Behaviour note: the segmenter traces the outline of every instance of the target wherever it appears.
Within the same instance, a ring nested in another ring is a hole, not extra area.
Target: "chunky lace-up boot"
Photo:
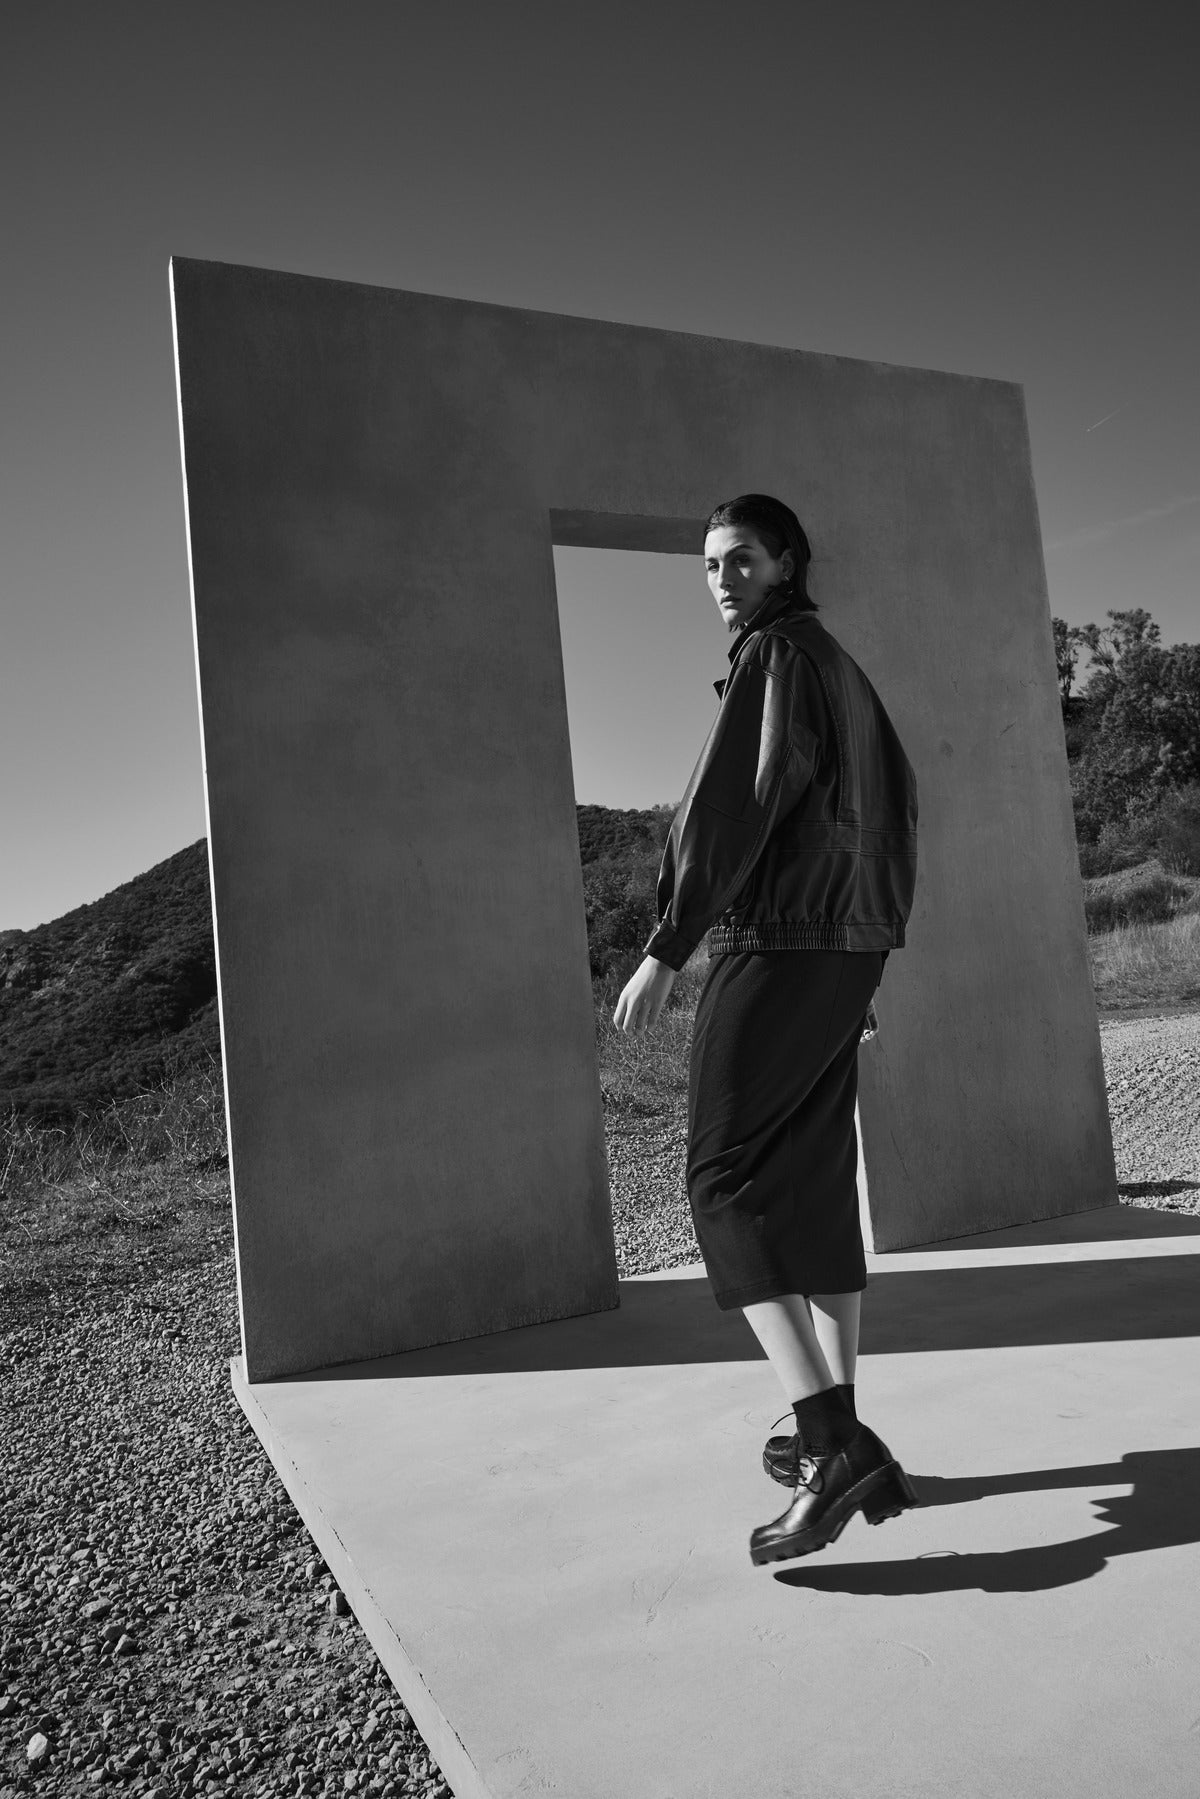
[[[868,1523],[878,1524],[920,1503],[908,1476],[870,1428],[861,1424],[850,1442],[832,1454],[818,1457],[799,1451],[796,1462],[795,1491],[790,1505],[777,1519],[752,1531],[749,1551],[753,1564],[789,1559],[820,1550],[836,1539],[855,1512],[860,1510]]]

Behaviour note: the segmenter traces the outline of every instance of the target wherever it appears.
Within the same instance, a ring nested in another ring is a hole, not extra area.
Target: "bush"
[[[1088,877],[1112,874],[1157,860],[1170,874],[1200,876],[1200,784],[1192,783],[1185,787],[1169,791],[1148,808],[1128,810],[1103,822],[1081,810],[1076,821],[1081,874]]]
[[[590,967],[593,980],[627,979],[641,957],[641,948],[658,924],[656,889],[661,853],[654,845],[648,844],[628,850],[623,856],[602,855],[583,868],[583,879]]]
[[[1200,882],[1167,872],[1156,859],[1137,866],[1101,875],[1085,881],[1084,906],[1089,933],[1106,932],[1131,925],[1164,923],[1185,913],[1200,911]]]
[[[1079,843],[1079,858],[1081,874],[1086,878],[1103,877],[1139,867],[1156,858],[1157,842],[1156,818],[1151,814],[1148,818],[1110,821],[1100,826],[1093,841]]]
[[[1157,837],[1158,853],[1165,866],[1174,873],[1200,877],[1200,783],[1191,783],[1167,796],[1159,808],[1160,825]]]

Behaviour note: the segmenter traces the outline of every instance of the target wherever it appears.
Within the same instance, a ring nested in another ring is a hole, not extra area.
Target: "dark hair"
[[[716,507],[705,524],[705,536],[720,527],[747,526],[753,530],[773,558],[780,559],[785,549],[792,549],[795,564],[795,574],[779,587],[800,610],[816,612],[817,608],[807,592],[806,577],[811,558],[809,541],[795,513],[781,501],[768,495],[749,492]]]

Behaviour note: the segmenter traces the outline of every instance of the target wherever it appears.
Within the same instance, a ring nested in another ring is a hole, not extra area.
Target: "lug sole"
[[[879,1524],[921,1503],[910,1480],[898,1463],[893,1461],[857,1483],[828,1515],[819,1528],[799,1531],[750,1548],[750,1557],[753,1565],[797,1558],[821,1550],[837,1539],[855,1512],[861,1510],[868,1524]]]

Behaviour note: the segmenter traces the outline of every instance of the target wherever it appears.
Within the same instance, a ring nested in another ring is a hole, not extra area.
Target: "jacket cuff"
[[[643,948],[643,955],[655,958],[678,972],[698,946],[685,938],[664,919]]]

